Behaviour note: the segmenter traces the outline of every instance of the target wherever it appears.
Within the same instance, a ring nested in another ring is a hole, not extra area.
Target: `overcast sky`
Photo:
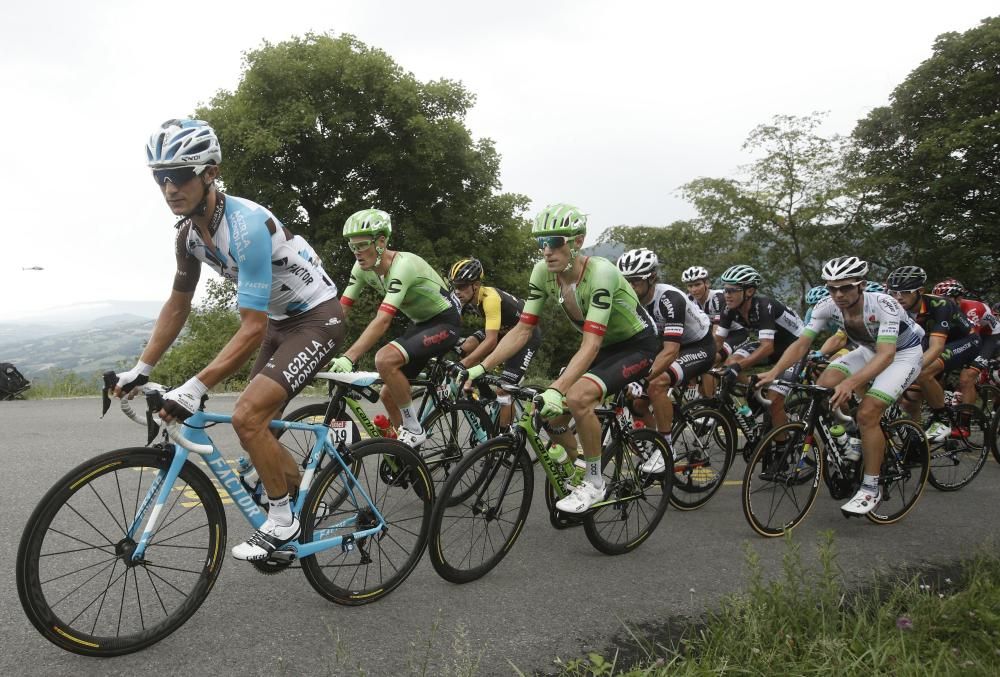
[[[622,223],[661,225],[694,213],[676,194],[677,187],[699,176],[731,176],[750,159],[740,148],[750,129],[776,115],[830,111],[825,132],[846,134],[874,107],[886,104],[892,89],[931,53],[932,40],[942,32],[967,30],[997,11],[996,2],[979,1],[705,2],[696,3],[509,0],[503,3],[409,1],[227,2],[176,3],[45,1],[6,4],[0,30],[0,115],[5,161],[0,168],[7,248],[0,260],[0,321],[29,316],[50,308],[107,300],[163,300],[168,295],[173,272],[173,219],[144,166],[143,144],[163,119],[188,115],[220,89],[233,90],[240,80],[243,51],[308,32],[348,33],[384,50],[419,79],[460,79],[478,98],[466,121],[474,136],[493,138],[502,157],[503,190],[528,194],[536,209],[550,202],[573,202],[590,214],[590,243],[606,227]],[[328,271],[341,286],[347,271]]]

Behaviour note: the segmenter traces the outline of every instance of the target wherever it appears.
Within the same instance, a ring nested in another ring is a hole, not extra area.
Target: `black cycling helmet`
[[[449,275],[449,280],[454,284],[464,284],[476,282],[481,280],[483,273],[483,267],[480,261],[474,258],[466,258],[458,261],[452,266]]]
[[[890,291],[914,291],[925,286],[927,279],[927,275],[925,270],[917,266],[908,265],[897,268],[889,275],[887,282],[887,286]]]

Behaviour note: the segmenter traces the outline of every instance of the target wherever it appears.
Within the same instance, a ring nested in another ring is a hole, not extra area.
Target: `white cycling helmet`
[[[631,278],[635,277],[648,278],[656,273],[659,265],[658,258],[655,253],[648,249],[641,248],[627,251],[618,259],[617,264],[618,268],[626,278]]]
[[[162,123],[158,129],[151,134],[146,146],[147,165],[154,169],[214,164],[219,165],[222,159],[220,144],[212,127],[206,121],[189,119],[171,119]]]
[[[701,280],[706,280],[710,277],[707,269],[701,266],[692,266],[683,271],[681,278],[683,283],[692,283]]]
[[[822,279],[827,282],[838,281],[848,279],[864,279],[868,272],[869,267],[867,262],[854,256],[842,256],[830,260],[825,263],[822,270]]]

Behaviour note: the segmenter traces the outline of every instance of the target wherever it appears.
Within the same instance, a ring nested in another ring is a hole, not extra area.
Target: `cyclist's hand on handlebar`
[[[345,355],[341,355],[341,356],[334,358],[331,362],[329,366],[330,371],[337,373],[348,373],[354,371],[355,365],[351,359]]]
[[[630,397],[634,399],[638,399],[642,397],[644,390],[642,384],[638,382],[632,382],[627,385],[627,392]]]
[[[736,363],[725,366],[720,376],[723,381],[731,384],[736,381],[742,370],[742,365]]]
[[[116,381],[111,391],[116,398],[120,398],[124,394],[132,394],[129,396],[133,396],[132,390],[147,383],[153,367],[141,361],[139,361],[131,370],[115,374]]]
[[[486,373],[486,369],[481,365],[476,365],[467,369],[463,368],[459,378],[460,381],[464,381],[463,389],[470,392],[473,388],[474,382],[480,378]]]
[[[537,399],[541,401],[542,405],[540,411],[542,417],[548,419],[554,418],[563,414],[565,409],[564,404],[565,397],[559,390],[550,387],[540,394]]]
[[[185,384],[166,393],[163,406],[159,413],[160,417],[167,422],[171,422],[175,420],[182,421],[193,414],[199,409],[202,399],[209,389],[196,377],[192,377]]]
[[[773,369],[756,375],[756,386],[760,388],[768,385],[774,381],[778,377],[778,373]]]
[[[846,379],[833,388],[834,392],[830,399],[831,408],[838,407],[850,401],[854,388],[854,384],[848,379]]]

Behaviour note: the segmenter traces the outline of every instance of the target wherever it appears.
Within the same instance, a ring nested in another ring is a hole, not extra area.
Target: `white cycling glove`
[[[149,376],[154,366],[145,363],[140,360],[131,370],[116,374],[117,380],[116,385],[125,393],[129,392],[134,388],[146,384],[149,380]]]
[[[198,411],[202,398],[206,393],[208,389],[197,377],[193,377],[181,386],[170,391],[164,396],[164,410],[176,419],[183,420]]]
[[[643,388],[641,384],[637,382],[632,382],[628,384],[627,383],[628,395],[634,399],[640,399],[643,395]]]

